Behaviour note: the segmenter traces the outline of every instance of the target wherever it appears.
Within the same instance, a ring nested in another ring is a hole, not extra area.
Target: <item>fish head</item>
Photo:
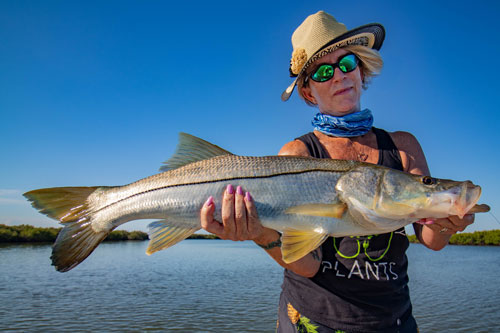
[[[336,188],[340,198],[347,204],[350,210],[356,211],[357,215],[361,214],[365,220],[375,222],[381,219],[388,220],[406,220],[410,223],[423,218],[439,218],[457,215],[462,218],[477,202],[481,194],[481,188],[470,181],[456,181],[416,175],[400,171],[377,166],[362,166],[348,172],[341,177],[337,183]]]
[[[438,218],[456,215],[463,218],[471,208],[475,206],[481,195],[481,187],[472,183],[471,181],[458,181],[443,179],[439,179],[423,176],[425,177],[419,177],[421,182],[427,183],[426,187],[434,187],[433,191],[428,194],[430,203],[419,210],[419,218],[430,217]]]

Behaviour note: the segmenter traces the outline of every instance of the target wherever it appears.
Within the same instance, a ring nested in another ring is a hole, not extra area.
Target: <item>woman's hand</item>
[[[212,197],[208,198],[201,210],[201,225],[203,229],[217,236],[222,239],[227,239],[235,241],[254,240],[262,235],[264,228],[260,222],[254,202],[249,192],[244,193],[241,186],[237,186],[236,191],[232,185],[228,185],[223,195],[221,211],[222,221],[218,221],[214,219],[215,205]]]
[[[322,258],[321,248],[319,248],[295,262],[288,264],[284,263],[282,259],[280,235],[277,231],[264,227],[260,222],[254,202],[251,196],[247,191],[245,194],[240,186],[237,187],[235,192],[233,185],[228,185],[223,195],[221,211],[222,222],[218,221],[214,219],[215,205],[211,196],[202,207],[200,215],[202,228],[207,231],[218,236],[219,238],[237,241],[252,240],[257,244],[265,248],[267,253],[279,264],[283,267],[291,270],[300,275],[307,277],[312,277],[318,272]]]
[[[438,251],[445,247],[448,243],[451,236],[452,235],[460,231],[464,231],[466,227],[474,222],[475,214],[467,214],[462,220],[457,216],[451,216],[447,218],[433,219],[427,219],[424,221],[420,221],[419,224],[414,224],[415,232],[420,242],[429,248]]]
[[[475,217],[475,214],[469,214],[465,215],[463,219],[457,216],[451,216],[447,218],[443,218],[434,220],[434,223],[430,224],[426,224],[427,227],[431,229],[435,232],[446,235],[452,235],[458,232],[461,232],[465,230],[467,226],[471,225],[474,221]]]

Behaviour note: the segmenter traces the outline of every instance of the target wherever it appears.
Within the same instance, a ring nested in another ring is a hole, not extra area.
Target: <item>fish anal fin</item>
[[[318,203],[316,204],[309,204],[294,206],[287,209],[286,212],[288,214],[296,214],[310,216],[315,216],[337,218],[341,218],[347,209],[347,204],[339,202],[341,203],[327,204]]]
[[[166,171],[178,168],[191,163],[223,155],[233,155],[232,153],[218,146],[199,138],[189,134],[180,132],[179,135],[179,142],[177,146],[176,151],[171,158],[164,162],[164,165],[160,169],[160,171]]]
[[[184,228],[173,225],[166,220],[162,220],[153,222],[148,225],[149,231],[148,233],[150,240],[145,254],[150,255],[155,252],[165,249],[174,245],[188,237],[198,230],[200,228]]]
[[[310,231],[287,230],[282,233],[282,244],[281,248],[283,261],[287,264],[298,260],[302,258],[312,251],[316,249],[325,241],[329,234],[320,232]]]

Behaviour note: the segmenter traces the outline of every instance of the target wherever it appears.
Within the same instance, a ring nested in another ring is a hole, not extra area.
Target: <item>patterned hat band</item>
[[[308,16],[304,22],[296,29],[292,36],[292,42],[293,50],[289,68],[290,76],[296,78],[288,88],[282,94],[281,99],[284,101],[288,100],[294,89],[298,79],[303,75],[308,67],[318,59],[340,48],[352,45],[360,45],[379,50],[385,37],[385,31],[382,25],[375,23],[366,25],[347,31],[345,25],[336,21],[334,17],[320,10],[318,13]]]
[[[322,58],[322,57],[334,52],[338,49],[352,45],[359,45],[369,47],[370,43],[370,39],[369,36],[355,36],[355,37],[347,39],[341,42],[325,48],[321,49],[320,51],[313,55],[300,66],[298,74],[293,73],[291,69],[292,64],[290,68],[290,77],[297,77],[304,74],[307,68],[318,59]]]

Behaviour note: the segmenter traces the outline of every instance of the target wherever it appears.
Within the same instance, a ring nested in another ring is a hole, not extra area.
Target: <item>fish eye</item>
[[[436,182],[435,178],[434,178],[427,176],[425,176],[421,178],[421,182],[425,185],[434,185]]]

